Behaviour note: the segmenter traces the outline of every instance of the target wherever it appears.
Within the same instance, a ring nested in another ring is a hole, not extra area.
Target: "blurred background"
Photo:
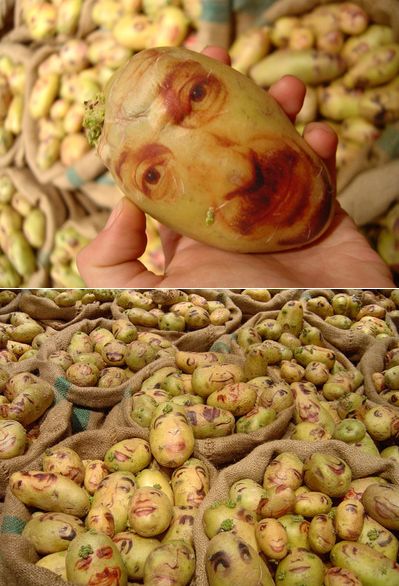
[[[75,264],[76,255],[102,228],[121,194],[88,142],[83,128],[84,102],[97,96],[117,68],[138,51],[152,46],[183,46],[198,52],[211,43],[229,50],[233,67],[266,89],[286,72],[298,76],[307,86],[306,100],[295,124],[301,134],[306,123],[325,119],[338,133],[337,184],[339,201],[392,270],[395,281],[399,284],[399,0],[339,2],[300,0],[0,0],[0,287],[84,287]],[[141,260],[155,273],[163,273],[163,259],[156,220],[147,218],[148,247]]]

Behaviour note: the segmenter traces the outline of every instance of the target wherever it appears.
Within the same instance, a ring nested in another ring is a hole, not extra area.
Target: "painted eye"
[[[145,173],[143,179],[144,182],[150,185],[156,185],[159,181],[161,177],[161,173],[154,167],[150,167]]]
[[[200,102],[204,100],[206,98],[207,94],[207,90],[204,84],[200,83],[196,83],[193,87],[190,92],[190,100],[194,102]]]

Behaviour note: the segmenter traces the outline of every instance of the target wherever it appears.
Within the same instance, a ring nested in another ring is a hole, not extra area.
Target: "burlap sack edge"
[[[197,330],[186,332],[182,332],[161,330],[154,328],[147,328],[143,326],[137,326],[138,331],[145,331],[160,335],[173,343],[179,350],[200,352],[209,350],[213,343],[221,336],[236,329],[240,325],[242,318],[242,313],[240,309],[224,289],[199,289],[180,289],[188,294],[194,293],[202,296],[208,300],[217,300],[222,301],[231,313],[230,319],[222,326],[209,325],[203,328]],[[111,311],[114,319],[125,319],[129,321],[123,309],[118,305],[116,297],[111,306]]]
[[[303,460],[311,454],[316,453],[326,453],[338,456],[349,464],[352,470],[354,479],[360,477],[378,474],[399,485],[399,464],[392,459],[385,459],[381,457],[373,457],[365,453],[361,463],[358,459],[363,457],[357,449],[337,440],[310,442],[291,440],[277,440],[262,445],[254,449],[248,456],[236,463],[221,470],[214,485],[206,496],[200,507],[194,523],[194,543],[197,557],[196,570],[196,586],[209,586],[205,568],[206,549],[209,541],[205,534],[202,523],[204,511],[215,501],[226,499],[231,485],[237,480],[244,478],[250,478],[262,484],[264,469],[274,456],[284,452],[294,452]]]
[[[11,302],[6,305],[2,307],[0,307],[0,316],[4,315],[5,314],[9,314],[16,311],[19,311],[19,305],[23,290],[19,289],[16,290],[8,289],[15,292],[16,296]]]
[[[358,366],[364,377],[365,395],[373,402],[388,407],[399,414],[399,405],[395,405],[389,402],[385,399],[383,394],[377,392],[375,385],[372,378],[373,373],[382,372],[385,370],[384,359],[386,352],[397,346],[399,340],[391,338],[384,338],[382,339],[377,339],[374,344],[370,346],[361,359]]]
[[[41,586],[50,582],[54,586],[61,586],[72,583],[66,582],[47,569],[34,567],[34,563],[39,559],[33,547],[21,534],[26,523],[30,517],[30,513],[27,507],[20,502],[7,488],[2,514],[2,525],[0,529],[0,577],[2,571],[11,581],[13,572],[18,577],[15,586]],[[90,459],[102,457],[111,446],[123,439],[138,437],[144,438],[138,433],[129,428],[120,427],[111,429],[83,432],[72,436],[58,443],[57,446],[70,447],[78,452],[82,459]],[[198,455],[197,457],[203,461],[210,473],[211,487],[218,477],[217,469],[202,456]],[[41,463],[41,455],[29,464],[30,469],[38,468]],[[14,586],[13,582],[8,582],[6,586]],[[193,581],[190,586],[195,586]],[[9,552],[13,552],[12,557]]]
[[[59,50],[60,46],[54,45],[39,46],[33,54],[28,64],[25,91],[25,104],[23,120],[23,130],[22,135],[26,158],[29,166],[32,172],[40,183],[48,184],[49,183],[61,189],[74,189],[78,187],[88,179],[93,179],[106,169],[93,148],[89,151],[75,163],[71,167],[67,167],[58,160],[56,163],[46,170],[41,170],[36,163],[36,158],[39,141],[38,136],[37,122],[31,117],[28,105],[29,105],[30,93],[38,77],[38,69],[41,63],[48,57]]]
[[[286,302],[297,298],[299,289],[291,288],[285,289],[277,289],[277,291],[268,302],[263,302],[255,300],[248,295],[227,289],[225,291],[227,294],[241,310],[245,321],[254,315],[263,311],[267,311],[271,310],[280,309]],[[269,293],[273,293],[274,289],[269,289]]]
[[[22,131],[16,138],[12,146],[6,154],[0,157],[0,168],[6,167],[12,165],[19,167],[23,166],[24,160],[24,150],[22,136]],[[0,56],[5,55],[10,57],[18,63],[22,63],[27,66],[31,56],[29,49],[23,45],[18,43],[14,43],[0,42]],[[5,9],[6,7],[7,2],[5,2],[4,7]]]

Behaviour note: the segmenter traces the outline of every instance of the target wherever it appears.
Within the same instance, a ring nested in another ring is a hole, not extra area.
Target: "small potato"
[[[162,538],[162,543],[166,543],[178,539],[180,539],[193,546],[193,530],[194,520],[198,509],[196,507],[186,506],[173,506],[173,516],[168,530]]]
[[[173,492],[175,505],[182,506],[186,506],[199,507],[209,490],[210,486],[210,479],[208,470],[202,461],[197,458],[189,458],[183,465],[175,469],[171,478],[171,485]]]
[[[271,518],[265,518],[257,523],[255,531],[257,541],[261,550],[269,559],[276,560],[283,559],[288,553],[288,537],[284,528],[277,519]]]
[[[291,434],[290,438],[294,440],[311,441],[318,441],[327,440],[332,438],[332,434],[321,425],[317,423],[313,423],[308,421],[304,421],[296,424]]]
[[[98,486],[93,496],[91,505],[93,509],[99,506],[103,506],[109,509],[114,519],[116,533],[123,531],[126,527],[128,518],[128,510],[130,499],[136,488],[135,476],[129,472],[118,471],[110,474],[103,479]]]
[[[59,474],[32,470],[28,472],[16,472],[11,475],[10,480],[10,488],[13,494],[22,502],[26,505],[47,511],[61,512],[79,517],[85,516],[89,510],[90,507],[88,494],[72,480]]]
[[[310,546],[313,551],[318,554],[324,554],[330,552],[336,541],[336,537],[333,520],[326,514],[318,514],[313,517],[310,523],[308,537]]]
[[[146,440],[139,438],[129,438],[121,441],[109,448],[104,457],[104,462],[109,471],[127,471],[134,474],[142,470],[148,466],[152,458],[150,446]]]
[[[230,586],[233,584],[240,584],[244,582],[248,584],[259,586],[273,586],[273,580],[266,565],[256,550],[249,545],[242,539],[233,534],[228,532],[214,536],[209,543],[207,548],[205,560],[206,572],[210,586]]]
[[[284,528],[286,532],[288,540],[288,550],[292,550],[294,548],[302,547],[309,550],[310,548],[309,537],[308,537],[310,526],[310,522],[300,515],[288,514],[280,517],[278,520]]]
[[[304,480],[307,486],[313,490],[322,492],[331,497],[336,497],[343,496],[347,491],[350,485],[352,478],[351,468],[340,458],[326,454],[318,453],[314,453],[305,461],[304,468]]]
[[[74,539],[70,544],[67,551],[66,562],[67,580],[77,585],[88,586],[91,584],[109,584],[113,583],[119,586],[127,586],[128,579],[127,572],[118,549],[110,537],[104,534],[89,531]]]
[[[338,440],[343,441],[347,443],[352,443],[361,441],[364,437],[366,433],[366,428],[363,422],[359,420],[355,419],[344,419],[336,426],[333,437]]]
[[[335,521],[335,527],[337,534],[341,540],[352,541],[357,541],[362,531],[365,513],[363,504],[359,501],[355,499],[345,499],[336,507],[334,523]]]
[[[169,402],[160,405],[156,408],[151,422],[149,440],[152,453],[159,464],[172,468],[176,468],[183,464],[192,454],[194,447],[194,436],[193,431],[186,416],[185,409]]]
[[[260,500],[256,513],[262,518],[269,517],[278,518],[288,513],[294,512],[296,499],[294,490],[292,488],[281,485],[265,488],[265,496]]]
[[[159,578],[161,575],[165,584],[172,584],[178,586],[186,586],[190,583],[195,571],[195,553],[193,548],[187,543],[181,540],[175,540],[163,544],[152,550],[147,559],[144,569],[144,584],[147,586],[159,586],[160,582]]]
[[[253,408],[253,409],[241,417],[236,421],[236,433],[250,433],[259,429],[266,427],[276,419],[277,415],[276,411],[273,409],[269,409],[265,407],[258,406]]]
[[[136,476],[136,482],[138,489],[145,486],[149,487],[153,487],[161,490],[168,496],[173,506],[175,504],[173,490],[172,490],[168,476],[160,470],[156,470],[147,468],[139,472]]]
[[[160,541],[154,538],[145,538],[131,531],[125,531],[117,534],[113,537],[113,541],[119,551],[124,564],[126,568],[129,580],[142,580],[144,576],[144,572],[145,564],[150,553],[160,545]]]
[[[303,478],[303,463],[296,454],[289,452],[285,452],[275,457],[268,465],[266,468],[263,479],[263,486],[266,488],[273,486],[283,485],[291,488],[295,490],[301,486]]]
[[[237,503],[249,511],[256,512],[260,501],[266,495],[265,490],[260,484],[251,479],[245,479],[239,480],[232,484],[229,491],[229,497],[232,501]]]
[[[295,509],[295,513],[307,517],[313,517],[317,515],[328,513],[332,507],[332,501],[330,497],[320,492],[309,491],[296,496]]]
[[[135,532],[144,537],[154,537],[159,535],[169,527],[173,514],[173,507],[168,496],[160,490],[150,487],[143,487],[136,489],[131,498],[129,506],[128,515],[129,525]]]
[[[49,554],[43,557],[36,562],[36,566],[45,568],[60,576],[63,580],[67,581],[65,560],[67,552],[68,551],[65,550]]]
[[[361,543],[369,546],[395,562],[397,560],[399,548],[399,542],[395,535],[380,524],[368,515],[365,515],[362,530],[358,540]]]
[[[83,523],[79,518],[68,514],[51,512],[49,513],[40,513],[29,520],[23,529],[22,536],[29,540],[39,554],[48,554],[64,550],[68,548],[70,542],[77,536],[85,532],[85,528]]]
[[[210,539],[220,532],[227,529],[229,531],[233,528],[236,523],[243,523],[251,526],[255,528],[257,517],[256,513],[246,509],[239,504],[229,500],[225,501],[216,501],[204,511],[203,518],[203,527],[206,535]]]
[[[259,394],[259,403],[264,407],[274,409],[278,413],[284,409],[290,407],[294,402],[294,398],[290,387],[288,383],[284,381],[279,381],[279,382],[271,384],[262,389]],[[252,386],[257,379],[252,379],[248,384]]]
[[[105,464],[102,460],[91,460],[85,467],[84,479],[83,483],[85,488],[90,495],[94,494],[101,482],[109,473],[109,471]]]
[[[186,416],[191,426],[196,439],[204,439],[210,437],[223,437],[233,433],[235,424],[235,419],[233,414],[228,410],[201,404],[199,404],[186,407]]]
[[[18,421],[4,420],[0,420],[0,460],[12,458],[21,455],[25,452],[27,441],[26,432],[23,426]]]
[[[100,505],[91,508],[85,520],[86,527],[90,530],[95,530],[96,532],[103,533],[109,537],[113,537],[115,533],[115,524],[114,519],[112,514],[106,506]]]
[[[279,562],[276,572],[275,579],[276,586],[299,586],[299,584],[305,584],[308,586],[323,586],[325,570],[323,562],[318,556],[303,548],[294,548],[284,559]]]
[[[63,447],[55,447],[47,449],[43,457],[42,462],[43,471],[56,473],[71,479],[79,485],[83,483],[85,471],[83,463],[78,453],[71,448]]]
[[[212,394],[213,392],[221,390],[227,385],[237,383],[243,381],[244,377],[244,373],[240,366],[232,364],[223,365],[215,364],[196,368],[192,374],[192,386],[193,392],[204,398],[205,398]]]
[[[209,395],[207,399],[207,404],[211,406],[228,410],[235,416],[239,417],[246,414],[255,406],[256,398],[256,391],[247,384],[245,383],[234,383],[224,386],[220,391],[216,391]]]

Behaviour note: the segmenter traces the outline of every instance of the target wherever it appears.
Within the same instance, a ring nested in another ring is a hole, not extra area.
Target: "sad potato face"
[[[224,65],[206,57],[183,49],[161,49],[143,51],[130,60],[113,78],[108,89],[104,127],[99,146],[99,154],[111,171],[122,190],[144,210],[179,232],[224,249],[251,252],[285,249],[302,245],[314,239],[326,228],[332,213],[333,190],[325,167],[300,137],[274,100],[250,80]]]

